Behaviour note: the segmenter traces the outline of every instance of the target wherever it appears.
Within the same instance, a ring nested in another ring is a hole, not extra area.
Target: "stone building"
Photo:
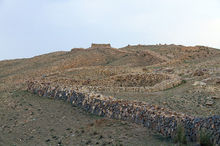
[[[111,45],[109,44],[94,44],[94,42],[91,46],[92,49],[107,48],[111,48]]]

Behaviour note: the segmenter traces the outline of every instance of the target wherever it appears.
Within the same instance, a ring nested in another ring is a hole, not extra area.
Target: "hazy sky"
[[[165,43],[170,44],[172,43],[186,45],[203,45],[220,48],[220,0],[0,0],[0,60],[5,59],[28,57],[60,50],[69,50],[75,47],[89,47],[92,42],[97,43],[110,43],[115,47],[121,47],[130,44],[150,44]]]

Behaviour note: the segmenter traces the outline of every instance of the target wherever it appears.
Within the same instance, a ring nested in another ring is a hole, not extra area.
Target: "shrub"
[[[202,129],[199,134],[199,141],[201,146],[213,146],[213,144],[211,140],[211,134],[206,130]]]
[[[187,144],[187,140],[186,139],[184,127],[181,125],[180,124],[177,128],[176,134],[174,138],[174,142],[177,143]]]

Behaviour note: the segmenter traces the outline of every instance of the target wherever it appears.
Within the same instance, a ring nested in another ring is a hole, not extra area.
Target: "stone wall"
[[[176,134],[176,130],[178,125],[182,125],[185,130],[185,134],[188,139],[192,141],[196,141],[199,133],[200,129],[204,129],[211,133],[212,137],[212,141],[216,144],[220,144],[220,116],[215,116],[204,118],[199,118],[179,113],[162,108],[155,105],[151,105],[145,102],[140,102],[121,100],[116,99],[112,97],[108,97],[88,91],[82,87],[67,87],[50,83],[42,83],[35,81],[31,81],[33,82],[28,82],[28,91],[38,95],[56,99],[59,99],[70,102],[73,105],[80,107],[89,112],[96,115],[133,122],[144,125],[144,126],[156,131],[160,133],[165,136],[174,137]]]
[[[154,85],[154,86],[137,87],[117,87],[101,86],[85,86],[90,92],[94,91],[95,92],[101,92],[105,91],[116,92],[154,92],[161,91],[178,86],[179,85],[183,82],[181,78],[179,76],[173,75],[166,75],[169,76],[169,79],[163,81]]]

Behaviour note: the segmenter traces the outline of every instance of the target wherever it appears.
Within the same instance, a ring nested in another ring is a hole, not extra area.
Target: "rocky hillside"
[[[107,143],[116,144],[120,143],[125,144],[130,143],[131,145],[138,142],[141,145],[149,144],[156,143],[159,145],[171,145],[169,141],[165,140],[161,141],[150,134],[146,138],[142,127],[135,125],[129,125],[130,129],[121,125],[121,121],[115,126],[115,121],[108,121],[95,132],[92,128],[95,126],[90,126],[88,121],[92,121],[90,124],[96,123],[96,118],[78,114],[78,108],[71,112],[68,107],[64,108],[61,103],[53,103],[51,105],[49,100],[45,101],[38,100],[32,95],[26,93],[26,82],[32,80],[36,80],[43,83],[46,82],[83,88],[92,92],[96,92],[119,99],[135,101],[143,101],[155,106],[185,114],[205,117],[215,115],[220,115],[220,50],[203,46],[188,47],[179,45],[145,45],[127,46],[119,49],[113,48],[108,44],[94,44],[89,48],[74,48],[69,51],[65,51],[51,53],[38,56],[32,58],[0,61],[0,119],[0,134],[0,145],[15,144],[21,145],[25,143],[31,145],[38,142],[42,145],[56,145],[62,143],[67,144],[77,140],[78,143],[89,144],[102,144]],[[119,129],[123,131],[123,137],[119,137],[120,131],[112,137],[111,132]],[[47,121],[54,122],[54,115],[59,115],[55,117],[58,127],[51,124],[45,124]],[[40,117],[45,120],[31,124],[32,120]],[[71,117],[72,112],[76,115],[74,121]],[[80,122],[83,123],[81,128],[77,123]],[[136,134],[140,138],[133,138]],[[12,137],[20,137],[15,140]],[[62,121],[63,117],[68,120]],[[50,131],[55,128],[56,132]],[[64,124],[66,129],[62,129]],[[81,120],[86,118],[87,121]],[[73,125],[72,129],[69,125]],[[48,133],[48,126],[50,128]]]
[[[219,101],[211,97],[207,97],[207,95],[213,96],[217,98],[220,94],[218,90],[219,83],[214,84],[209,81],[213,80],[217,80],[220,73],[218,68],[219,66],[220,51],[217,49],[201,46],[189,47],[178,45],[143,45],[129,46],[122,48],[113,48],[108,44],[93,44],[90,48],[86,49],[82,48],[75,48],[70,51],[64,52],[58,52],[42,55],[27,59],[9,60],[0,62],[1,71],[0,72],[0,87],[4,89],[7,88],[4,84],[9,83],[15,87],[19,87],[24,84],[28,80],[39,80],[60,83],[70,85],[79,85],[88,86],[89,88],[98,86],[103,88],[108,87],[99,91],[106,91],[106,92],[102,94],[114,95],[120,98],[134,99],[143,100],[151,103],[158,104],[171,109],[183,111],[192,114],[199,114],[208,115],[210,110],[214,113],[220,113],[216,110],[219,108],[218,103]],[[138,91],[136,92],[114,93],[110,91],[107,91],[111,87],[113,92],[114,90],[119,87],[124,91]],[[149,91],[150,86],[152,86],[152,91],[159,91],[161,92],[145,93],[140,93],[140,91]],[[175,78],[179,78],[175,81],[171,81]],[[179,109],[181,108],[184,102],[183,110]],[[169,77],[173,75],[173,79]],[[197,81],[197,85],[193,83]],[[178,91],[178,95],[174,93]],[[181,78],[182,82],[179,81]],[[207,86],[199,86],[203,85]]]

